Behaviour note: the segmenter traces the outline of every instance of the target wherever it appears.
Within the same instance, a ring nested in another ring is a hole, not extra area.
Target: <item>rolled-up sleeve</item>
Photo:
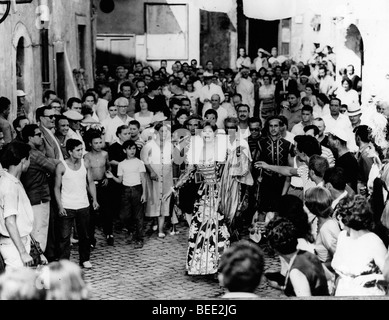
[[[2,199],[4,211],[4,219],[5,219],[10,216],[19,214],[18,213],[18,189],[16,184],[12,182],[8,182],[4,184],[4,189],[2,190],[3,196],[2,194]]]

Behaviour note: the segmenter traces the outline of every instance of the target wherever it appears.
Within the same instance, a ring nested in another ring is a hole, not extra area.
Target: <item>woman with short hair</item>
[[[342,222],[346,227],[340,232],[337,243],[337,247],[331,264],[337,275],[335,296],[377,296],[386,294],[386,290],[381,286],[380,281],[384,280],[383,273],[387,249],[381,239],[372,231],[373,225],[373,214],[368,200],[363,195],[356,195],[353,197],[348,197],[341,199],[335,210],[337,215],[342,216]]]

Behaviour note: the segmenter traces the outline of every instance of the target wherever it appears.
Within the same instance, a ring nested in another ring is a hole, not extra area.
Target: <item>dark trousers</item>
[[[123,225],[127,227],[129,231],[134,234],[134,239],[138,241],[143,241],[143,234],[144,212],[144,205],[141,201],[142,191],[142,185],[137,185],[132,187],[123,186],[121,201],[121,206],[120,217]]]
[[[277,174],[270,175],[272,176],[266,175],[261,176],[263,179],[261,183],[260,190],[261,195],[260,196],[261,200],[259,206],[260,213],[261,212],[278,211],[278,206],[280,202],[281,196],[282,191],[285,180],[285,176],[280,176]]]
[[[90,259],[90,246],[89,231],[90,209],[89,207],[80,209],[76,210],[70,209],[65,209],[67,214],[66,216],[60,216],[59,219],[59,259],[70,259],[71,247],[71,234],[74,218],[76,223],[76,227],[78,234],[79,241],[78,245],[79,251],[79,258],[80,264]]]
[[[110,179],[107,188],[107,196],[109,203],[109,209],[104,211],[102,218],[103,226],[103,230],[106,235],[113,235],[113,224],[114,220],[120,220],[120,205],[121,201],[122,185]]]
[[[91,205],[90,212],[89,237],[92,243],[95,242],[95,231],[96,225],[100,225],[103,224],[103,230],[106,235],[112,234],[113,216],[108,212],[108,186],[103,186],[100,181],[96,184],[96,195],[97,201],[99,205],[99,209],[95,211]],[[92,198],[90,202],[92,203]]]

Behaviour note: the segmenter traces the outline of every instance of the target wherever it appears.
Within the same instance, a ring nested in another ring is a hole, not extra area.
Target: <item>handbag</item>
[[[41,255],[44,254],[42,250],[38,241],[36,241],[34,237],[30,234],[31,242],[30,256],[33,258],[33,267],[36,267],[42,264],[42,262]]]

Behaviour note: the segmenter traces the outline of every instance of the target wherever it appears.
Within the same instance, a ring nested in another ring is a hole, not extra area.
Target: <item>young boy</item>
[[[108,201],[108,193],[107,188],[108,184],[108,180],[105,176],[105,172],[111,169],[107,152],[102,149],[104,145],[100,131],[91,131],[89,134],[89,145],[91,149],[84,157],[85,164],[90,168],[93,179],[96,186],[96,190],[98,202],[100,205],[99,211],[95,211],[91,210],[91,214],[89,234],[92,249],[96,246],[95,231],[95,227],[97,218],[103,225],[103,231],[106,236],[107,244],[112,245],[114,244],[113,231],[113,216],[107,205]]]
[[[120,162],[118,166],[117,177],[116,177],[109,171],[106,172],[106,176],[113,179],[118,183],[123,184],[123,188],[121,202],[120,218],[129,231],[129,242],[135,241],[134,249],[143,248],[143,232],[144,210],[144,204],[146,200],[146,184],[145,175],[146,171],[144,162],[135,157],[137,150],[135,142],[131,140],[128,140],[123,143],[123,150],[126,155],[126,159]]]

